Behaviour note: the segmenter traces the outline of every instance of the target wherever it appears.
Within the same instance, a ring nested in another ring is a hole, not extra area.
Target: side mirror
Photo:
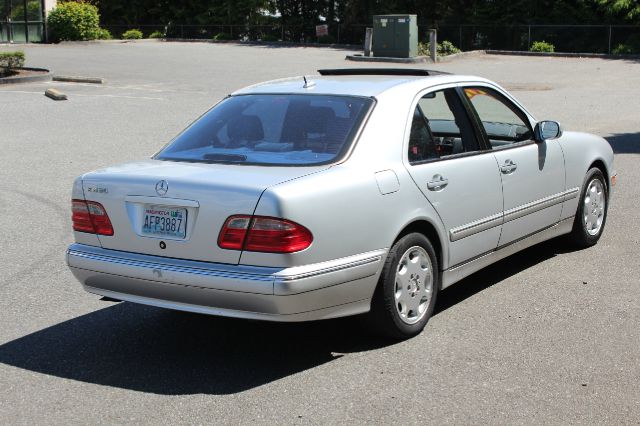
[[[535,138],[536,142],[543,142],[552,139],[556,139],[562,136],[562,131],[561,127],[559,123],[555,121],[542,121],[537,123],[534,130]]]

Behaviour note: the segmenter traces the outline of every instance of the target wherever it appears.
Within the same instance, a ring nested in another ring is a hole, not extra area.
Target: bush
[[[23,67],[25,62],[25,56],[24,52],[18,51],[13,51],[9,52],[0,52],[0,76],[8,75],[12,73],[12,69],[17,68]]]
[[[96,6],[80,2],[63,2],[58,4],[56,8],[51,11],[47,19],[47,22],[53,39],[57,41],[68,40],[91,40],[97,38],[100,30],[98,10]]]
[[[617,45],[612,51],[613,54],[635,54],[640,53],[640,34],[633,34],[627,38],[625,42]]]
[[[336,38],[331,35],[326,35],[318,37],[318,43],[323,44],[335,44],[336,42]]]
[[[461,53],[461,50],[455,46],[452,42],[445,40],[442,43],[437,46],[438,55],[441,56],[446,56],[454,54]]]
[[[157,31],[153,31],[148,37],[148,38],[153,39],[161,39],[165,37],[165,35],[163,32],[159,31],[155,30]]]
[[[631,46],[627,44],[618,44],[612,51],[613,54],[617,55],[621,55],[634,54],[635,52],[632,46]]]
[[[436,50],[438,57],[445,56],[459,53],[462,51],[455,46],[452,42],[445,40],[441,43],[437,43]],[[430,43],[419,43],[418,48],[418,55],[423,56],[430,56]]]
[[[233,40],[234,39],[230,34],[222,32],[215,34],[212,39],[215,41]]]
[[[122,35],[122,39],[129,40],[143,39],[143,34],[140,30],[136,29],[132,29],[125,31]]]
[[[531,52],[537,52],[552,53],[555,51],[555,47],[553,44],[545,42],[546,41],[534,41],[531,46],[529,50]]]
[[[113,39],[113,37],[109,30],[102,28],[101,28],[98,30],[97,37],[95,37],[99,40],[109,40]]]

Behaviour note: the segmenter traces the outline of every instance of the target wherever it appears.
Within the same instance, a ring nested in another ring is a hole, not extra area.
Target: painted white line
[[[166,99],[163,98],[155,97],[134,96],[120,95],[100,94],[96,95],[78,94],[74,94],[73,96],[95,97],[105,97],[114,98],[135,99],[154,100],[158,100],[162,101]]]
[[[79,94],[75,93],[69,95],[73,97],[75,96],[86,97],[100,97],[117,98],[132,99],[153,100],[157,100],[164,101],[164,98],[154,97],[130,96],[122,95],[100,94]],[[4,90],[0,89],[0,93],[32,94],[43,95],[43,91],[24,91],[8,90]]]
[[[56,81],[49,81],[41,83],[48,85],[84,87],[89,87],[99,89],[114,89],[129,90],[144,91],[158,93],[185,93],[206,95],[209,94],[205,91],[184,89],[167,89],[165,88],[161,89],[150,87],[151,86],[162,86],[162,84],[157,83],[137,85],[123,85],[103,84],[101,85],[85,83],[75,83]]]

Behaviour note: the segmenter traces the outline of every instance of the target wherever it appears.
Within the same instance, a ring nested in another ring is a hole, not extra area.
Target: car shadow
[[[620,154],[627,153],[640,153],[640,133],[629,133],[625,134],[616,134],[612,136],[605,137],[613,149],[614,153]]]
[[[439,294],[434,316],[498,283],[529,268],[552,258],[560,254],[576,251],[563,241],[561,237],[538,244],[512,255],[481,270],[467,277],[444,290]]]
[[[275,323],[221,318],[172,311],[128,303],[115,303],[105,308],[55,325],[0,345],[0,363],[39,373],[96,384],[164,395],[209,394],[233,394],[257,387],[331,362],[346,354],[378,349],[395,343],[365,333],[357,317],[305,323]],[[465,279],[441,293],[436,310],[436,315],[512,275],[560,253],[554,246],[546,243],[515,255]]]

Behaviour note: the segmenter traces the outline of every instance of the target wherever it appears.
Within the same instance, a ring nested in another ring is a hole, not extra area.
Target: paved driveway
[[[141,42],[17,46],[27,52],[27,65],[51,68],[59,74],[105,77],[106,85],[46,83],[0,86],[0,395],[0,424],[139,423],[425,423],[442,424],[636,423],[640,417],[640,231],[640,63],[620,60],[471,56],[433,67],[488,77],[506,86],[539,118],[557,119],[568,129],[589,131],[607,137],[615,149],[619,182],[603,238],[596,247],[571,253],[556,243],[547,243],[515,255],[442,292],[436,314],[420,337],[391,346],[364,334],[353,319],[303,324],[274,324],[199,316],[122,303],[105,302],[83,292],[64,264],[64,252],[71,239],[69,214],[70,188],[74,176],[104,165],[149,156],[214,102],[237,88],[257,81],[353,65],[343,60],[348,51],[314,48],[282,48],[228,45]],[[51,86],[69,94],[67,102],[53,102],[42,95]]]

